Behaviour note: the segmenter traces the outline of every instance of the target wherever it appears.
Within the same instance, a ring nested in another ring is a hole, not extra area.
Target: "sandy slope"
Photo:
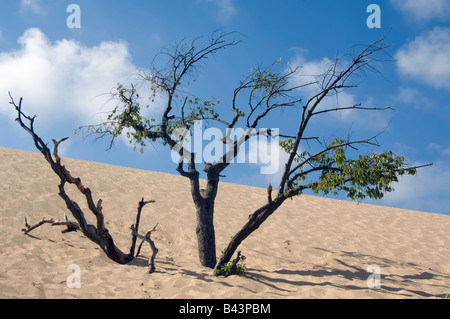
[[[43,216],[62,219],[66,210],[63,202],[57,195],[57,179],[40,154],[4,148],[0,148],[0,298],[271,298],[403,298],[446,297],[450,292],[450,216],[388,208],[306,196],[287,202],[254,234],[241,247],[248,270],[246,277],[217,278],[211,275],[211,271],[200,266],[197,260],[193,203],[190,197],[188,181],[179,176],[65,159],[66,165],[73,175],[82,177],[84,184],[92,189],[95,198],[102,198],[107,225],[119,246],[127,251],[130,241],[129,226],[134,222],[137,203],[143,197],[157,201],[144,209],[141,225],[143,231],[159,223],[159,230],[154,236],[159,252],[156,261],[157,271],[149,276],[146,265],[151,248],[144,246],[143,255],[128,265],[119,265],[112,262],[92,243],[79,233],[61,234],[62,228],[43,226],[27,236],[22,233],[23,217],[27,216],[30,223],[39,221]],[[222,183],[217,200],[215,221],[218,250],[222,249],[228,240],[242,225],[250,213],[266,200],[266,190]],[[72,264],[79,265],[81,272],[81,289],[69,289],[66,283],[68,276],[67,267]],[[377,264],[381,271],[381,289],[367,288],[367,266]],[[74,196],[82,202],[78,193],[73,189]]]

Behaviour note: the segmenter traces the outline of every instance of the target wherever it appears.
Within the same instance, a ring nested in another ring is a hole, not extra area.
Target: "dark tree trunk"
[[[196,209],[196,214],[197,224],[196,229],[198,248],[199,259],[202,266],[212,268],[216,265],[216,251],[215,240],[214,217],[214,209],[215,199],[217,194],[219,181],[219,174],[211,168],[211,165],[206,165],[204,170],[207,172],[207,182],[206,189],[200,189],[199,182],[199,176],[198,172],[192,173],[189,175],[191,183],[191,193]]]
[[[210,268],[214,268],[216,261],[215,231],[214,226],[213,220],[214,214],[214,199],[204,199],[202,198],[198,204],[196,202],[196,210],[197,224],[196,231],[197,237],[199,258],[202,265]]]
[[[230,261],[232,257],[236,250],[243,241],[251,234],[260,227],[263,222],[279,208],[286,198],[286,197],[282,195],[276,198],[274,202],[269,195],[269,202],[260,208],[250,215],[248,220],[245,224],[231,239],[227,246],[223,251],[216,264],[213,270],[219,269],[223,265]]]

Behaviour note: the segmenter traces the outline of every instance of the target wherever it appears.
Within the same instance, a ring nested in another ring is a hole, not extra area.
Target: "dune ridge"
[[[446,298],[450,293],[450,216],[370,205],[304,195],[286,203],[243,243],[240,249],[246,257],[246,276],[213,277],[210,269],[202,268],[197,260],[194,207],[190,196],[188,180],[180,176],[63,158],[63,162],[72,174],[82,178],[84,184],[91,188],[95,199],[102,199],[106,224],[119,247],[126,251],[130,244],[130,226],[134,221],[138,202],[143,197],[157,201],[144,207],[141,222],[141,231],[149,230],[158,222],[158,231],[152,235],[159,250],[155,263],[156,273],[147,274],[147,260],[151,253],[150,248],[144,244],[141,256],[127,265],[116,264],[107,258],[97,246],[77,232],[62,235],[60,227],[43,226],[35,230],[28,236],[21,232],[26,216],[30,224],[46,218],[62,219],[67,210],[57,194],[57,178],[39,153],[4,148],[0,148],[0,298],[270,298]],[[267,199],[266,189],[224,183],[220,183],[216,202],[215,217],[217,249],[222,249],[230,238],[243,224],[248,216]],[[80,266],[81,288],[69,288],[67,267],[73,264]],[[381,288],[369,289],[366,280],[373,274],[367,271],[370,265],[377,265],[380,270]],[[75,189],[71,193],[81,206],[85,204]]]

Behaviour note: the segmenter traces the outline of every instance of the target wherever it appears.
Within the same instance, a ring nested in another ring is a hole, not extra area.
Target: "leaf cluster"
[[[232,262],[227,262],[215,270],[214,273],[217,276],[229,276],[231,272]],[[237,263],[233,273],[231,273],[240,276],[244,276],[247,270],[246,265],[241,261]]]
[[[210,100],[200,100],[200,98],[196,97],[193,99],[186,99],[189,106],[190,111],[188,116],[184,120],[185,124],[189,125],[193,125],[196,120],[207,119],[219,119],[220,114],[216,110],[216,106],[220,104],[220,101],[213,96]]]
[[[417,169],[413,167],[407,167],[405,157],[396,155],[390,151],[379,153],[372,151],[367,154],[359,155],[356,160],[347,157],[349,143],[341,139],[336,139],[327,145],[326,150],[311,156],[305,151],[297,157],[297,162],[307,157],[298,168],[295,176],[295,180],[292,181],[291,186],[286,193],[288,195],[290,190],[307,188],[316,194],[321,193],[325,195],[331,193],[335,195],[342,191],[346,193],[347,197],[355,201],[363,200],[367,197],[374,199],[379,199],[383,198],[384,194],[393,191],[392,182],[398,182],[398,177],[406,174],[413,175],[417,174]],[[292,150],[292,141],[286,140],[280,145],[286,150]],[[308,174],[319,171],[319,176],[304,184]]]

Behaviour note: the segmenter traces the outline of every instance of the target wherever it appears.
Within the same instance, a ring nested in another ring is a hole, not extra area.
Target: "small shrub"
[[[215,275],[218,276],[223,276],[227,277],[234,274],[240,276],[244,276],[247,270],[246,266],[243,262],[244,259],[245,261],[245,257],[242,256],[239,261],[238,263],[229,262],[223,265],[219,268],[215,270]],[[234,268],[233,266],[234,263]]]

